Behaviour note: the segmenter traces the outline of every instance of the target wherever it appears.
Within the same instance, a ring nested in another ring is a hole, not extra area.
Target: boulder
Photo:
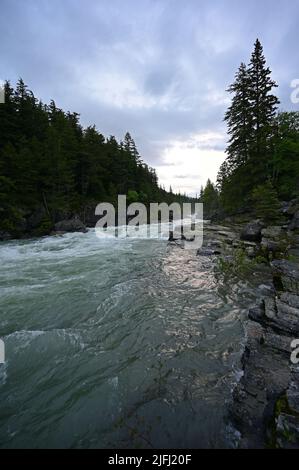
[[[250,222],[243,230],[242,230],[240,238],[244,241],[259,242],[261,241],[262,235],[262,230],[264,227],[263,221],[258,220]]]
[[[79,232],[86,233],[87,231],[86,227],[79,218],[75,217],[73,218],[68,220],[64,220],[59,222],[55,224],[55,232]]]

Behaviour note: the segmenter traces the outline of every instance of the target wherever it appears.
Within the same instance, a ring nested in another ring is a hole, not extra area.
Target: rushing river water
[[[0,247],[0,337],[5,341],[6,363],[0,366],[0,447],[130,448],[135,447],[177,448],[227,447],[231,446],[231,436],[225,420],[232,388],[237,379],[243,337],[242,318],[255,294],[249,286],[226,286],[215,279],[212,258],[196,257],[195,252],[167,246],[167,241],[98,239],[92,230],[87,234],[70,234],[33,240],[2,243]]]

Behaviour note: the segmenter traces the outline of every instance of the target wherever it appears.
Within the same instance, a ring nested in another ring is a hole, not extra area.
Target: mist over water
[[[5,341],[6,363],[0,366],[0,447],[61,448],[107,448],[146,447],[167,448],[228,447],[232,444],[225,417],[232,388],[237,379],[243,338],[242,320],[249,304],[255,296],[250,286],[226,286],[216,280],[212,258],[197,257],[195,252],[167,246],[167,240],[114,239],[110,237],[97,238],[93,229],[86,234],[70,234],[33,240],[7,242],[0,245],[0,337]]]

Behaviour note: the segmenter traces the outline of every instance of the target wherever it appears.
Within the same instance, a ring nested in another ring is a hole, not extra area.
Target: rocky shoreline
[[[241,378],[234,389],[228,417],[229,424],[235,430],[238,437],[236,446],[243,449],[266,448],[299,448],[299,199],[290,202],[282,207],[282,218],[284,222],[280,225],[270,226],[259,220],[254,220],[248,223],[235,219],[223,220],[221,225],[206,225],[205,231],[208,242],[198,252],[199,256],[218,256],[219,265],[230,275],[238,277],[243,264],[251,267],[245,275],[250,276],[255,267],[263,265],[265,280],[263,287],[263,298],[260,304],[250,309],[244,327],[245,345],[241,360]]]
[[[240,436],[238,447],[243,448],[299,448],[299,365],[294,363],[299,357],[299,352],[291,361],[292,353],[296,352],[294,340],[299,339],[299,210],[292,210],[289,215],[291,220],[284,226],[261,228],[258,221],[248,225],[241,234],[242,239],[252,239],[256,236],[257,244],[254,250],[257,254],[262,251],[270,260],[273,283],[261,304],[249,311],[245,329],[246,342],[242,359],[242,376],[233,393],[233,398],[230,408],[230,420]]]

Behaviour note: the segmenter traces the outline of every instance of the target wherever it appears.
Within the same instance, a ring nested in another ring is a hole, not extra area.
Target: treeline
[[[6,81],[5,86],[5,103],[0,106],[0,229],[14,232],[26,215],[42,206],[46,212],[43,222],[44,226],[49,225],[64,213],[79,213],[88,205],[94,208],[97,203],[104,201],[115,203],[118,194],[126,194],[129,203],[139,201],[147,204],[151,202],[184,202],[186,197],[169,193],[159,186],[155,170],[144,163],[131,136],[127,133],[123,141],[118,143],[114,136],[106,138],[92,126],[85,129],[81,126],[78,113],[65,112],[56,106],[54,101],[47,105],[38,100],[23,82],[19,80],[15,89]]]
[[[229,141],[226,151],[227,157],[218,174],[217,185],[213,185],[210,181],[202,191],[201,198],[207,203],[207,208],[222,214],[229,214],[252,209],[261,214],[263,206],[270,216],[278,206],[280,201],[286,201],[299,196],[299,112],[278,112],[279,101],[273,92],[277,85],[271,78],[271,70],[267,67],[261,43],[257,39],[248,67],[243,62],[236,74],[234,83],[229,87],[228,91],[232,96],[232,102],[225,116],[225,120],[228,126]]]

